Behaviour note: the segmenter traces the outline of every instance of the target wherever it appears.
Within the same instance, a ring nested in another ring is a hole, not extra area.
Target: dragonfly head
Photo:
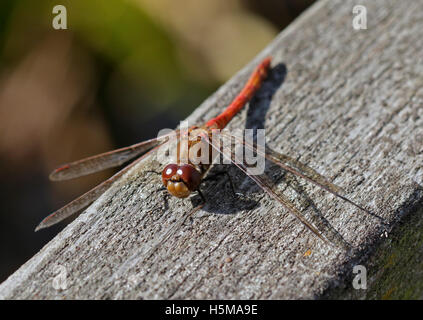
[[[163,169],[162,174],[162,180],[165,187],[166,187],[170,194],[179,198],[185,198],[189,196],[192,191],[196,190],[201,182],[201,173],[193,166],[189,164],[178,165],[176,164],[169,164]]]

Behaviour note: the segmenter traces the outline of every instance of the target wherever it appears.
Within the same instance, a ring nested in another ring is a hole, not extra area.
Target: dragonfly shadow
[[[279,63],[270,70],[268,77],[263,83],[262,87],[258,91],[255,96],[251,99],[247,113],[246,124],[246,129],[263,129],[265,126],[265,119],[273,97],[276,91],[280,88],[284,81],[286,77],[287,73],[287,66],[283,63]]]
[[[248,195],[241,191],[237,188],[236,181],[241,181],[238,177],[232,173],[232,169],[237,169],[231,164],[229,169],[226,165],[214,165],[210,170],[206,178],[200,188],[205,198],[206,204],[202,211],[204,211],[215,214],[234,214],[244,210],[250,210],[257,206],[258,202]],[[203,201],[199,195],[191,198],[191,202],[194,207],[198,205]]]
[[[299,183],[298,178],[290,174],[285,172],[283,179],[287,186],[287,188],[290,188],[295,191],[299,198],[299,202],[301,203],[301,212],[304,212],[310,207],[308,219],[330,242],[338,247],[343,248],[348,250],[352,248],[351,244],[348,243],[342,236],[329,222],[324,216],[322,212],[317,207],[315,203],[308,195],[303,186]],[[284,170],[280,168],[276,169]]]
[[[225,165],[215,165],[210,170],[209,175],[215,175],[223,169],[231,172],[233,176],[237,175],[236,179],[237,185],[227,179],[215,179],[213,185],[205,183],[204,188],[204,195],[206,199],[206,205],[203,210],[210,213],[233,214],[243,210],[251,210],[259,204],[257,196],[260,192],[261,188],[252,181],[247,182],[248,178],[233,166],[223,168]],[[307,194],[304,189],[294,176],[286,173],[283,169],[269,161],[266,161],[266,175],[272,185],[277,185],[283,182],[285,185],[284,192],[294,191],[297,196],[294,202],[301,212],[307,213],[307,219],[332,243],[339,247],[347,249],[351,247],[343,238],[330,224]],[[285,80],[287,73],[287,69],[284,63],[280,63],[269,71],[269,75],[254,97],[250,102],[246,122],[246,129],[251,129],[255,130],[264,128],[265,124],[266,115],[269,109],[273,96]],[[194,206],[202,199],[198,196],[191,199]],[[226,190],[225,191],[222,197],[222,190]],[[310,208],[311,206],[312,210],[305,210]]]
[[[338,246],[348,249],[351,247],[343,238],[330,224],[312,200],[307,194],[295,176],[288,174],[284,170],[277,166],[272,165],[268,165],[268,160],[265,167],[273,169],[266,170],[272,174],[267,174],[275,184],[280,183],[281,179],[286,183],[287,187],[293,189],[303,203],[302,207],[311,207],[313,212],[309,218],[314,225],[323,233],[326,238]],[[285,63],[280,63],[272,68],[267,79],[255,97],[251,101],[247,114],[246,125],[246,129],[251,129],[255,130],[264,128],[266,116],[273,96],[285,80],[288,71]],[[280,177],[278,178],[271,178],[273,177]]]
[[[212,214],[235,214],[244,210],[251,210],[260,205],[260,200],[264,191],[257,185],[234,166],[228,168],[223,165],[216,165],[210,170],[209,174],[212,178],[205,182],[202,189],[206,202],[206,204],[203,210]],[[298,180],[298,178],[288,173],[277,165],[267,162],[265,174],[271,184],[280,185],[278,193],[286,194],[284,196],[295,194],[293,202],[298,209],[307,216],[307,220],[313,224],[329,241],[337,247],[350,250],[351,246],[333,226],[329,222],[324,216],[315,203],[307,193],[302,185]],[[191,198],[191,202],[193,207],[197,206],[203,200],[197,195]],[[232,190],[231,184],[234,181],[241,182],[240,186],[234,185],[235,190]],[[222,170],[226,172],[231,178],[221,176]]]
[[[250,210],[259,203],[249,197],[244,195],[238,191],[234,182],[228,182],[226,177],[219,177],[213,180],[213,185],[206,183],[204,195],[207,203],[203,210],[213,213],[224,214],[232,214],[244,210]],[[270,69],[267,77],[260,88],[249,102],[249,107],[247,112],[246,129],[260,129],[264,128],[266,115],[275,92],[280,88],[286,77],[287,73],[287,66],[283,63],[279,63]],[[223,171],[229,172],[235,166],[231,166],[231,169],[223,168],[226,165],[214,165],[210,170],[208,176],[220,176]],[[202,199],[199,195],[191,199],[194,206]],[[221,190],[225,190],[226,194],[231,194],[222,198]]]

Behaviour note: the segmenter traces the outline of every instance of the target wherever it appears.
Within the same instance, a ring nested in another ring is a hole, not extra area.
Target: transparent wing
[[[346,193],[342,188],[328,181],[325,177],[321,175],[313,169],[304,164],[299,161],[288,156],[274,151],[267,147],[263,150],[261,147],[257,148],[256,144],[246,141],[242,138],[235,135],[229,135],[223,131],[221,135],[228,139],[232,137],[240,143],[241,143],[254,152],[262,156],[289,172],[300,177],[305,179],[349,203],[369,214],[375,216],[373,213],[352,201],[340,193]]]
[[[69,163],[62,166],[56,169],[50,174],[49,178],[54,181],[71,179],[86,175],[113,167],[119,166],[132,159],[146,152],[159,144],[163,143],[163,139],[169,138],[168,137],[173,134],[169,134],[126,147],[107,152]]]
[[[51,226],[63,220],[81,209],[86,207],[93,202],[103,193],[110,187],[112,183],[118,179],[137,163],[158,149],[163,143],[155,147],[142,156],[138,159],[127,166],[111,177],[92,189],[76,199],[66,205],[60,209],[54,212],[41,221],[41,223],[36,227],[35,231]]]
[[[206,141],[217,151],[225,158],[229,160],[234,164],[249,177],[254,181],[272,197],[276,200],[292,214],[297,219],[317,236],[324,241],[328,242],[315,227],[304,218],[299,210],[295,206],[291,201],[284,196],[275,192],[271,182],[264,176],[252,175],[248,173],[246,166],[238,161],[234,160],[235,156],[222,151],[220,147],[212,142],[206,134],[202,135],[202,137]]]

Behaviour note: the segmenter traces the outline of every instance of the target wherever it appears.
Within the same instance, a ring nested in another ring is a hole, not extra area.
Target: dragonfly
[[[161,147],[172,139],[176,139],[178,148],[184,140],[188,148],[178,150],[175,162],[167,164],[161,172],[161,178],[163,185],[171,195],[180,198],[186,198],[196,191],[204,198],[199,188],[213,161],[209,159],[200,163],[192,161],[189,154],[194,148],[203,147],[209,151],[215,151],[222,156],[227,159],[254,181],[257,185],[280,204],[313,233],[321,239],[327,241],[315,226],[305,218],[290,199],[277,190],[277,184],[268,179],[265,174],[258,175],[250,174],[247,165],[240,161],[236,161],[232,152],[223,150],[213,139],[213,132],[224,129],[234,116],[238,114],[257,92],[267,77],[271,69],[272,57],[267,57],[259,63],[240,92],[224,111],[204,124],[177,131],[173,136],[166,135],[148,140],[126,147],[107,152],[63,165],[53,171],[48,178],[54,181],[72,179],[110,168],[120,166],[135,158],[137,159],[125,167],[111,177],[81,196],[48,216],[36,227],[35,231],[51,226],[59,222],[91,204],[117,180],[142,160],[154,153]],[[235,142],[245,148],[251,150],[290,173],[306,180],[326,191],[364,211],[369,211],[347,198],[343,189],[333,183],[310,167],[287,155],[279,153],[268,148],[259,148],[254,142],[247,142],[240,137],[234,136]]]

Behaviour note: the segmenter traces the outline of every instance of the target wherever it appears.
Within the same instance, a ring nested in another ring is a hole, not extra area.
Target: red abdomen
[[[206,126],[213,129],[223,129],[227,124],[244,106],[253,96],[260,87],[263,81],[267,76],[271,61],[271,57],[267,57],[258,65],[248,80],[246,84],[237,97],[233,101],[221,114],[207,122]]]

